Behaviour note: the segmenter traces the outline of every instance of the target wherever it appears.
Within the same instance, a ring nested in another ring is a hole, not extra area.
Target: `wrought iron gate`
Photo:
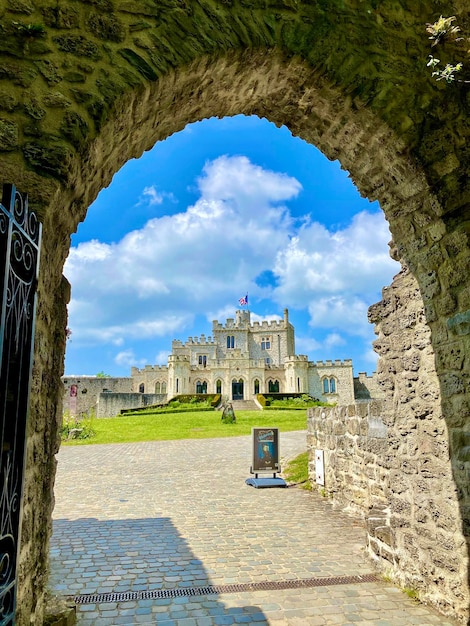
[[[28,209],[28,198],[17,191],[13,185],[4,185],[0,215],[0,430],[0,626],[14,624],[16,600],[16,577],[20,530],[26,432],[32,361],[37,281],[41,235],[41,226],[35,214]]]

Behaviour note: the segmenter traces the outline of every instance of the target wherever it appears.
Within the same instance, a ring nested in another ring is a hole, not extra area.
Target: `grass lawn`
[[[85,445],[107,443],[118,443],[163,440],[196,439],[237,436],[251,434],[252,427],[261,427],[266,426],[279,428],[281,432],[297,430],[305,430],[307,421],[306,411],[291,410],[277,411],[236,411],[236,424],[222,424],[220,411],[208,412],[190,412],[170,414],[147,414],[86,420],[86,424],[91,426],[96,435],[88,439],[78,439],[62,442],[62,445]]]

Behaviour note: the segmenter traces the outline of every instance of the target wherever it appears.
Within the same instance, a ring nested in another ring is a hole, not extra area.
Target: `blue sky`
[[[100,193],[72,240],[72,247],[64,271],[72,286],[72,299],[69,308],[69,326],[72,331],[67,347],[65,370],[67,375],[92,375],[102,371],[114,376],[128,376],[132,365],[166,364],[172,340],[211,334],[212,320],[233,317],[240,297],[248,293],[252,320],[280,319],[286,307],[296,331],[296,353],[309,355],[310,360],[353,358],[354,372],[375,370],[377,356],[372,352],[373,328],[367,321],[367,307],[381,299],[381,290],[401,268],[388,255],[389,229],[379,205],[362,198],[338,162],[330,162],[314,147],[263,119],[238,116],[194,123],[160,143],[138,160],[129,161],[114,177],[111,185]]]

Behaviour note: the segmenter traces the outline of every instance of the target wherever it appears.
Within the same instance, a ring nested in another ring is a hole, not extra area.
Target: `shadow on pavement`
[[[216,624],[247,623],[255,622],[259,624],[268,623],[259,607],[242,605],[227,607],[213,592],[202,595],[184,595],[184,589],[212,586],[211,575],[223,556],[214,544],[214,557],[211,563],[206,565],[197,558],[169,518],[139,519],[98,520],[94,518],[83,518],[76,520],[59,519],[54,521],[50,552],[50,575],[49,586],[52,592],[62,596],[85,596],[91,594],[124,594],[128,592],[156,592],[166,590],[165,594],[175,597],[128,600],[125,596],[78,604],[79,624],[91,625],[109,617],[112,624],[124,624],[143,623],[147,614],[148,621],[165,626],[165,621],[191,618],[198,619],[205,618],[204,622]]]

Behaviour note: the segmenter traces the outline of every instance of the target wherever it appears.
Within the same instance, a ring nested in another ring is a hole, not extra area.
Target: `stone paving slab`
[[[364,553],[365,535],[362,522],[335,509],[322,497],[293,487],[281,489],[255,489],[245,484],[251,462],[251,437],[64,447],[59,452],[51,557],[50,587],[60,595],[101,594],[188,588],[369,574],[375,571]],[[193,596],[80,604],[78,610],[80,626],[107,626],[157,623],[163,626],[214,626],[226,624],[269,624],[278,626],[347,624],[385,626],[431,625],[451,626],[451,622],[412,600],[390,584],[379,582],[296,589],[244,591]],[[290,457],[306,449],[306,432],[281,433],[281,456]]]

